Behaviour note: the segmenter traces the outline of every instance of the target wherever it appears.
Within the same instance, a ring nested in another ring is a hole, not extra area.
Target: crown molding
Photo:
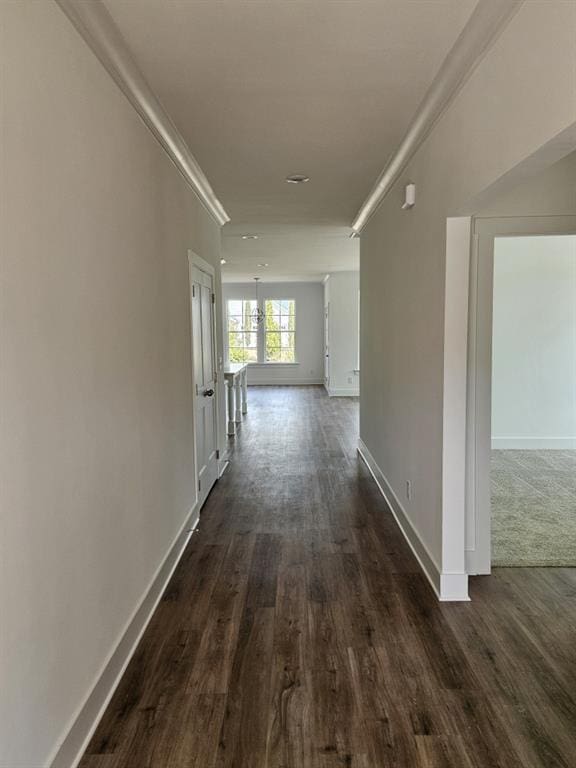
[[[221,226],[230,220],[209,182],[180,133],[148,84],[133,58],[118,28],[101,0],[86,2],[79,0],[54,0],[59,6],[115,81],[196,194],[206,209]]]
[[[373,188],[358,212],[352,224],[353,231],[360,232],[378,207],[436,122],[452,101],[466,80],[470,76],[489,48],[522,4],[523,0],[480,0],[464,28],[443,63],[419,106],[405,135],[388,164],[378,178]]]

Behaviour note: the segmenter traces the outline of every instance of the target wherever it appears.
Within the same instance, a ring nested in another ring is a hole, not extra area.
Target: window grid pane
[[[253,316],[256,305],[255,299],[235,299],[227,302],[228,357],[230,362],[257,362],[258,355],[257,324]]]
[[[294,343],[295,315],[294,300],[284,299],[267,299],[265,303],[265,362],[295,362]]]
[[[254,316],[257,304],[254,299],[235,299],[227,301],[228,358],[230,362],[258,362],[258,334],[264,334],[264,362],[295,362],[295,301],[291,299],[268,299],[264,300],[265,321],[259,325]]]

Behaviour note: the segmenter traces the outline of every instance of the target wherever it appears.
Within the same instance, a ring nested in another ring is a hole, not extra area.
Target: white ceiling
[[[231,280],[251,279],[257,273],[268,279],[321,279],[327,272],[358,267],[358,241],[349,239],[351,221],[405,131],[424,93],[476,4],[474,0],[198,0],[104,0],[147,79],[180,130],[232,220],[223,229],[224,279]],[[304,172],[312,178],[306,185],[285,184],[285,175]],[[259,240],[241,240],[241,233],[258,233]],[[258,268],[256,263],[269,263],[268,268]]]

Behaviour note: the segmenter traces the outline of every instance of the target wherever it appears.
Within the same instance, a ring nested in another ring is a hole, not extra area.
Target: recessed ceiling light
[[[259,267],[268,267],[268,263],[260,263],[256,265]]]
[[[308,182],[311,178],[307,176],[302,174],[293,174],[286,177],[285,180],[287,183],[296,184],[300,184]]]
[[[256,240],[258,239],[258,235],[254,234],[246,234],[242,235],[242,237],[243,240]]]
[[[220,260],[221,265],[222,264],[227,264],[226,259],[222,258]]]

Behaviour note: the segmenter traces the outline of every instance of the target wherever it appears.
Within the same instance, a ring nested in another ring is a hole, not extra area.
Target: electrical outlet
[[[412,485],[410,480],[406,480],[406,498],[409,500],[413,499],[412,498]]]

